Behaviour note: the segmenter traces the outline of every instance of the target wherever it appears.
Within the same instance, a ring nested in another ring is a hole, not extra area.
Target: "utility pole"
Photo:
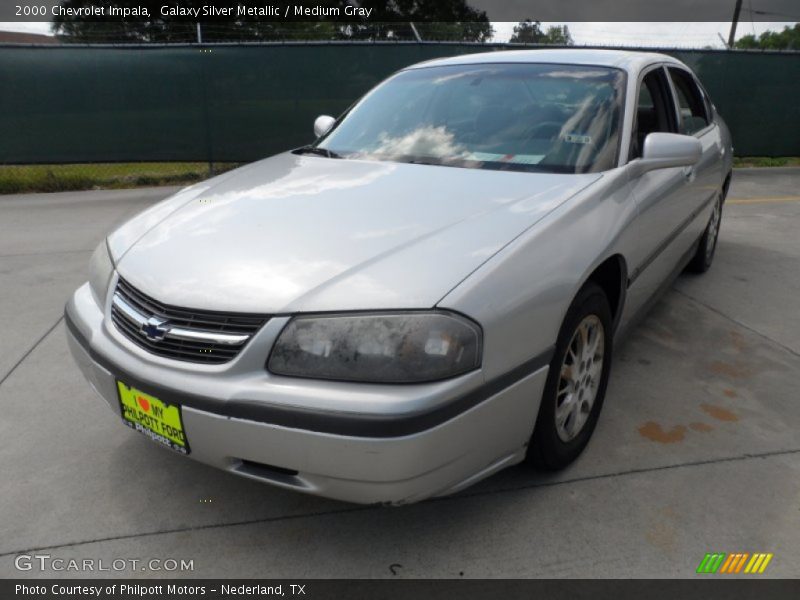
[[[733,16],[728,42],[728,48],[734,48],[736,30],[741,10],[742,4],[742,0],[736,0],[736,3]]]

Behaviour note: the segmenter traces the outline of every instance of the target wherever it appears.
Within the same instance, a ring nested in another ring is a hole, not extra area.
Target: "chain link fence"
[[[214,22],[194,23],[186,21],[155,21],[144,24],[140,22],[90,22],[82,21],[76,24],[72,23],[56,24],[54,32],[60,44],[180,44],[203,43],[207,44],[322,41],[387,41],[391,42],[412,41],[488,42],[494,32],[489,22],[400,22],[346,23],[321,21],[317,22],[272,22],[264,21]]]

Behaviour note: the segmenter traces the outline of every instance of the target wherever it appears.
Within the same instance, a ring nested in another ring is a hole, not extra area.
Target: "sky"
[[[730,30],[731,22],[583,22],[545,23],[541,24],[543,30],[552,25],[567,25],[575,43],[579,45],[591,45],[685,47],[701,48],[707,46],[718,48],[724,48],[720,35],[727,41]],[[740,21],[737,27],[737,39],[749,34],[759,35],[766,30],[779,31],[791,23],[781,22],[760,22]],[[494,22],[496,41],[507,41],[512,34],[516,23]]]
[[[552,25],[568,25],[576,45],[598,45],[697,48],[708,46],[719,48],[725,47],[719,35],[727,40],[730,28],[730,22],[689,22],[685,23],[663,22],[569,22],[565,23],[542,23],[543,30]],[[737,28],[737,39],[748,34],[758,35],[767,30],[779,31],[794,23],[780,22],[759,22],[741,21]],[[0,22],[0,30],[50,34],[50,24],[44,22]],[[517,22],[493,22],[495,33],[494,41],[501,42],[508,41]]]

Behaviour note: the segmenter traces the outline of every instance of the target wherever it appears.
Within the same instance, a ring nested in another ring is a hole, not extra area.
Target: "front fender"
[[[636,242],[634,229],[629,226],[636,217],[637,207],[631,193],[631,186],[626,169],[622,168],[605,173],[602,178],[563,204],[489,260],[439,302],[438,306],[462,312],[477,320],[484,329],[484,370],[487,377],[497,376],[517,366],[553,346],[568,308],[578,291],[597,267],[611,256],[619,255],[626,264]]]

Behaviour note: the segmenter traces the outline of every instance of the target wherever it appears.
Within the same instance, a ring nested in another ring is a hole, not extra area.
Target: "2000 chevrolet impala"
[[[541,468],[562,469],[582,452],[595,428],[604,398],[614,342],[679,270],[705,271],[711,265],[732,164],[729,132],[695,75],[680,61],[658,54],[579,50],[542,50],[479,54],[432,61],[406,68],[373,89],[339,118],[319,117],[314,125],[317,141],[185,189],[140,214],[109,235],[92,256],[89,281],[75,292],[65,308],[72,353],[91,384],[128,426],[177,451],[236,474],[296,490],[362,503],[404,503],[457,491],[526,457]]]

